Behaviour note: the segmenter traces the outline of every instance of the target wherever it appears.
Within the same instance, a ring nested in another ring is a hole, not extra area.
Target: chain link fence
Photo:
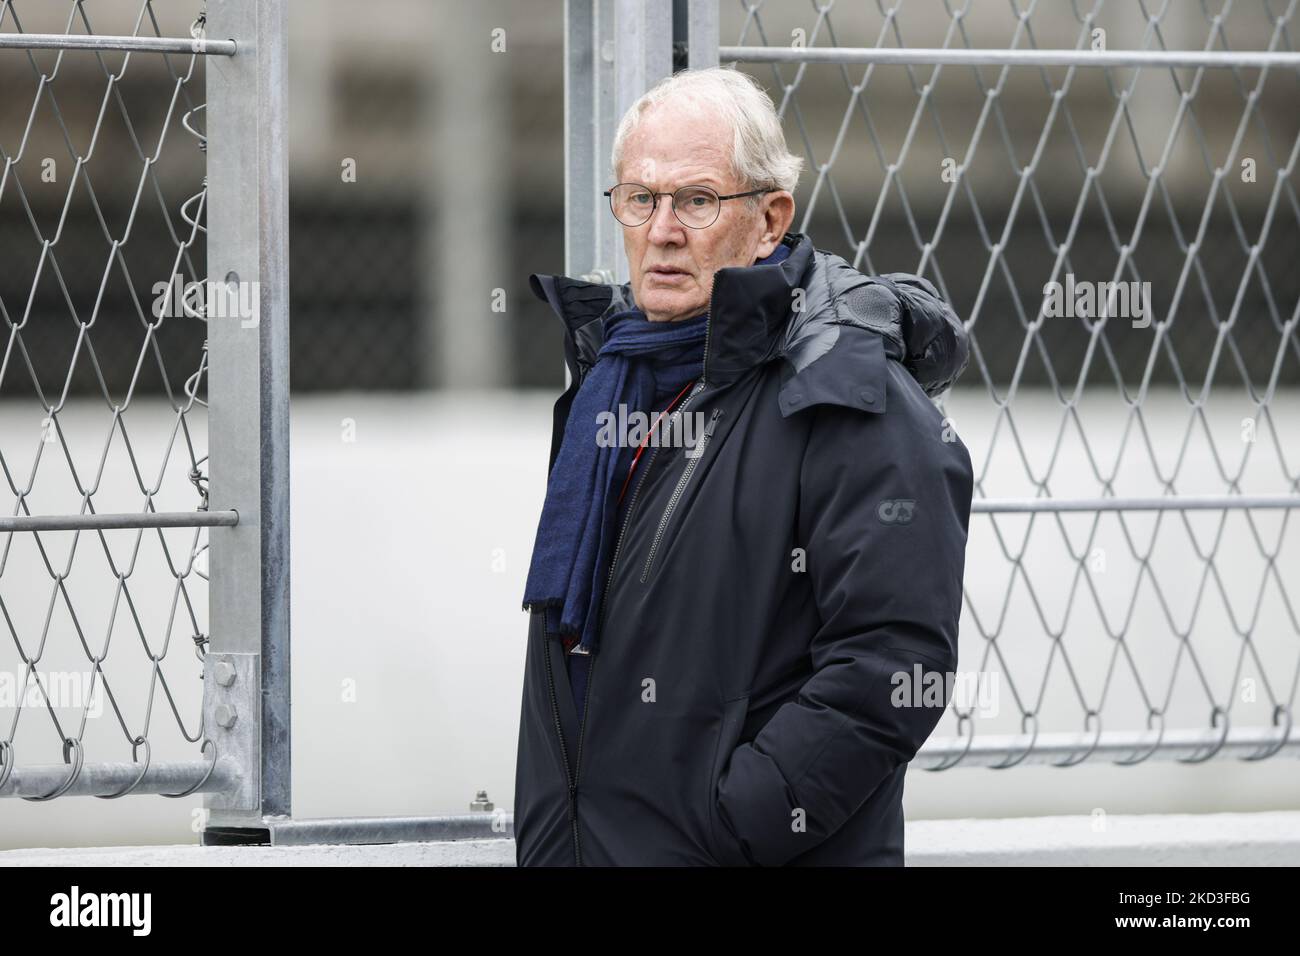
[[[1300,671],[1295,510],[1300,504],[1299,403],[1300,210],[1295,191],[1300,140],[1294,3],[1028,3],[805,4],[745,3],[722,6],[724,27],[737,44],[719,53],[765,81],[810,169],[798,224],[867,272],[909,270],[931,278],[965,321],[972,338],[972,366],[941,407],[972,450],[978,472],[954,705],[917,760],[926,769],[1108,759],[1131,765],[1153,757],[1198,761],[1218,755],[1258,760],[1297,746],[1292,724]]]
[[[184,797],[207,783],[214,761],[188,785],[155,774],[177,747],[213,751],[204,732],[196,679],[208,641],[206,564],[208,507],[206,370],[208,363],[202,312],[182,295],[169,315],[157,289],[185,288],[206,278],[203,59],[197,52],[117,51],[94,45],[103,12],[83,4],[61,4],[63,40],[42,40],[25,18],[48,24],[52,5],[0,3],[6,134],[0,140],[0,240],[5,278],[0,304],[7,344],[0,365],[0,394],[6,398],[0,464],[12,502],[12,516],[0,519],[0,612],[4,619],[4,727],[0,729],[0,793],[40,801],[80,791],[111,799],[144,788]],[[144,2],[125,31],[140,41],[166,36],[155,5]],[[174,579],[167,607],[140,598],[136,583],[164,573]],[[192,40],[204,35],[201,7],[191,3],[187,33]],[[69,402],[76,392],[91,392],[98,401]]]
[[[1300,380],[1300,210],[1295,191],[1300,132],[1294,2],[922,2],[869,3],[679,0],[671,9],[608,0],[572,1],[566,65],[570,116],[594,116],[593,129],[572,123],[568,167],[570,273],[627,278],[617,236],[593,201],[606,178],[612,125],[642,90],[675,68],[731,65],[754,74],[774,96],[791,146],[808,160],[793,227],[868,273],[912,271],[931,279],[968,325],[972,365],[939,406],[972,453],[978,479],[967,558],[960,673],[953,675],[952,704],[916,762],[925,769],[1109,760],[1262,758],[1299,750],[1292,723],[1300,672],[1295,509],[1300,506],[1300,466],[1295,462]]]
[[[63,796],[204,795],[223,822],[246,821],[287,806],[287,544],[287,378],[284,373],[283,148],[275,127],[283,119],[273,82],[283,64],[278,6],[261,0],[216,0],[211,3],[41,4],[3,0],[0,4],[0,70],[5,121],[0,126],[0,317],[5,321],[6,349],[0,364],[0,466],[13,501],[11,515],[0,519],[0,609],[5,637],[0,643],[0,794],[39,802]],[[206,71],[209,57],[227,65]]]
[[[0,307],[8,337],[0,377],[0,462],[13,498],[13,515],[0,519],[0,795],[39,801],[75,796],[201,796],[203,844],[377,842],[509,835],[509,818],[478,800],[472,814],[441,817],[293,818],[289,637],[289,301],[286,4],[279,0],[132,0],[101,4],[0,1]],[[348,230],[375,205],[308,204],[298,210],[316,241],[303,248],[335,266],[325,289],[309,274],[306,315],[319,318],[340,298],[369,303],[374,358],[384,384],[397,385],[387,356],[400,351],[413,369],[415,266],[348,240]],[[356,348],[356,311],[343,323],[321,322],[306,344],[329,353]],[[393,213],[370,233],[415,233],[410,209]],[[411,322],[380,324],[395,312]]]

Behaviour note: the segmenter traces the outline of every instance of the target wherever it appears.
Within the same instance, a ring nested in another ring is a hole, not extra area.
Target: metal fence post
[[[227,283],[247,283],[257,307],[255,319],[209,317],[209,431],[212,507],[238,510],[238,526],[212,530],[210,549],[211,638],[205,666],[205,726],[223,753],[235,752],[248,779],[236,793],[208,795],[209,815],[203,843],[256,840],[268,817],[291,816],[289,597],[289,359],[285,5],[279,0],[208,0],[208,36],[238,38],[236,56],[207,67],[208,239],[209,279]]]
[[[675,28],[685,33],[686,53],[686,64],[689,69],[705,69],[719,66],[720,26],[719,0],[679,0],[675,12]]]
[[[600,194],[609,184],[609,160],[618,121],[629,106],[649,87],[672,72],[673,10],[671,0],[565,0],[565,202],[566,272],[570,275],[588,275],[606,281],[627,281],[628,272],[619,231]]]

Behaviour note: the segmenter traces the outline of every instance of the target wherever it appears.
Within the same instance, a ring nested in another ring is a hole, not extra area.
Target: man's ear
[[[763,211],[763,224],[757,258],[765,258],[773,253],[792,223],[795,210],[794,196],[784,189],[766,195]]]

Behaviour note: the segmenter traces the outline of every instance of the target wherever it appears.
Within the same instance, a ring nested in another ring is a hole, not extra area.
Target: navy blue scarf
[[[580,647],[589,653],[596,648],[599,609],[616,535],[617,499],[609,491],[632,456],[625,447],[603,447],[596,441],[602,411],[617,417],[620,403],[631,411],[648,412],[656,396],[676,393],[687,383],[702,376],[708,313],[677,322],[650,322],[637,307],[608,316],[603,322],[604,344],[576,394],[568,416],[561,447],[551,472],[525,589],[524,608],[545,608],[547,630],[554,635],[580,635]],[[787,258],[791,248],[783,243],[755,265],[777,264]]]
[[[707,315],[671,322],[650,322],[638,308],[609,315],[604,321],[604,343],[576,394],[569,413],[560,449],[550,476],[525,590],[524,607],[546,609],[548,631],[561,635],[580,635],[580,647],[589,652],[596,646],[597,617],[617,528],[612,518],[618,506],[611,492],[626,450],[622,443],[602,446],[596,439],[607,411],[617,420],[620,403],[630,412],[648,410],[657,394],[678,390],[702,374]]]

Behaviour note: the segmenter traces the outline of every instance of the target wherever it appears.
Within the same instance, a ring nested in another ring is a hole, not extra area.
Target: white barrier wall
[[[294,817],[465,814],[480,788],[497,807],[511,810],[526,620],[519,603],[544,490],[552,401],[550,393],[295,396],[291,441]],[[1133,814],[1300,809],[1300,761],[1279,758],[1255,763],[1231,760],[1192,765],[1153,761],[1128,769],[1102,762],[1065,769],[1031,766],[908,773],[904,796],[910,827],[935,818],[1063,816],[1087,822],[1094,811]],[[5,801],[0,806],[0,848],[185,843],[197,839],[199,797],[176,800],[149,796],[116,800]],[[41,625],[52,584],[27,535],[16,535],[3,578],[4,598],[21,634]],[[113,589],[97,537],[82,533],[69,586],[84,629],[103,641]],[[137,730],[144,717],[149,671],[137,639],[119,607],[113,650],[104,664],[129,726]],[[143,546],[131,589],[143,624],[155,641],[169,619],[172,583],[156,544]],[[181,714],[196,716],[202,681],[181,620],[165,668]],[[108,703],[88,724],[86,753],[99,746],[98,759],[131,759]],[[44,747],[41,762],[59,762],[46,712],[23,713],[16,743]],[[45,664],[85,668],[85,657],[62,619],[55,619]],[[127,470],[109,467],[104,474],[105,511],[139,507]],[[1156,432],[1166,423],[1177,433],[1185,421],[1176,395],[1151,396],[1147,414]],[[1271,604],[1256,628],[1269,647],[1289,633],[1290,622]],[[137,406],[133,435],[164,435],[168,415]],[[958,427],[973,445],[987,425],[974,403],[962,403]],[[62,427],[89,433],[100,412],[76,406],[61,414]],[[195,745],[152,737],[155,760],[194,756]],[[30,421],[28,408],[0,402],[0,432]],[[1300,420],[1300,395],[1292,392],[1274,401],[1278,420]],[[1090,669],[1109,651],[1100,639],[1070,651]],[[1232,575],[1255,570],[1228,560],[1218,566],[1227,586],[1245,594]],[[1000,587],[989,569],[974,566],[968,579],[975,587]],[[1042,574],[1045,600],[1056,601],[1069,582]],[[0,641],[0,673],[16,670],[12,644]],[[1288,687],[1295,651],[1273,682]],[[963,634],[962,668],[978,663]],[[32,510],[60,510],[67,502],[42,500]],[[110,537],[110,547],[129,555],[130,541]],[[66,707],[58,712],[65,727],[79,727]],[[13,711],[0,705],[0,726],[9,726]],[[49,548],[72,534],[42,535]],[[93,457],[96,442],[70,442]],[[1243,704],[1233,721],[1254,719]],[[41,467],[67,466],[50,455]],[[20,474],[28,462],[10,462]]]

